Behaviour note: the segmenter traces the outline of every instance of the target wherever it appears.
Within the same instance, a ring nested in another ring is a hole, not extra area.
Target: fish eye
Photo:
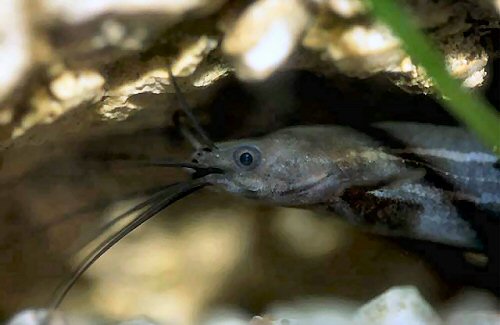
[[[247,152],[245,152],[241,154],[239,158],[241,164],[245,166],[249,166],[251,165],[253,161],[253,157],[251,153]]]
[[[233,156],[236,163],[239,167],[247,170],[255,168],[259,164],[260,160],[260,151],[256,147],[248,146],[244,146],[237,148],[234,152]]]

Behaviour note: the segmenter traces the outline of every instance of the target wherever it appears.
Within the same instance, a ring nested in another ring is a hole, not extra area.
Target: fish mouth
[[[195,170],[192,174],[192,179],[199,179],[205,177],[209,175],[218,174],[224,174],[224,172],[222,169],[215,167],[207,167],[200,165],[199,167],[195,169]]]

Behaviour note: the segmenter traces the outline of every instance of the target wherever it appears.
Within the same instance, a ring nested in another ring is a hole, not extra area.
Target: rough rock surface
[[[412,91],[432,92],[432,85],[421,68],[414,64],[401,48],[399,40],[393,37],[388,29],[372,20],[367,10],[359,0],[299,0],[289,1],[259,0],[247,7],[243,1],[230,2],[201,0],[89,1],[78,3],[62,0],[45,0],[27,1],[7,0],[0,10],[1,51],[0,108],[1,142],[3,148],[35,126],[52,123],[73,110],[85,111],[84,118],[78,116],[79,127],[85,135],[93,119],[121,121],[137,110],[147,107],[150,102],[133,103],[136,95],[172,92],[164,67],[167,62],[173,62],[175,74],[188,78],[183,83],[187,92],[200,87],[207,87],[234,68],[238,77],[246,79],[264,79],[278,69],[304,68],[329,74],[338,73],[365,78],[383,72],[400,86]],[[498,15],[483,2],[442,0],[438,1],[407,1],[444,54],[450,72],[470,88],[480,87],[487,79],[487,64],[491,55],[481,42],[490,28],[498,28]],[[181,22],[175,29],[168,28]]]

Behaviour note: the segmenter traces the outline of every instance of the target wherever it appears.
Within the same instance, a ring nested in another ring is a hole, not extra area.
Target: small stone
[[[303,323],[293,320],[285,319],[279,319],[275,320],[271,318],[266,316],[264,317],[258,316],[254,316],[251,320],[249,324],[250,325],[305,325],[307,324]]]
[[[24,0],[3,0],[0,9],[0,102],[17,86],[27,72],[31,62],[29,29],[27,13],[24,9],[27,5]]]
[[[360,308],[354,316],[354,323],[361,325],[367,324],[378,325],[396,325],[400,324],[411,325],[436,325],[441,324],[440,318],[432,308],[422,297],[416,288],[408,286],[409,287],[396,287],[389,290],[377,297]]]
[[[244,79],[264,79],[273,73],[288,58],[295,48],[310,19],[310,15],[301,1],[295,0],[261,0],[254,3],[240,16],[232,29],[226,34],[223,44],[223,51],[234,59],[237,74]]]
[[[366,11],[363,1],[357,0],[329,0],[328,3],[329,7],[337,14],[345,18],[351,18],[362,13]]]
[[[261,317],[262,316],[254,316],[251,320],[249,324],[250,325],[273,325],[273,323],[270,319]]]
[[[477,289],[468,289],[453,298],[446,308],[442,312],[446,325],[467,325],[471,324],[478,325],[495,325],[500,324],[499,302],[497,298],[492,294],[486,291],[482,291]]]
[[[102,15],[111,14],[137,14],[138,12],[149,13],[159,13],[175,15],[181,15],[189,11],[193,11],[197,10],[204,11],[209,11],[219,7],[225,0],[171,0],[167,1],[163,0],[100,0],[78,1],[56,0],[41,0],[48,14],[62,18],[68,23],[75,24],[84,22]]]
[[[50,318],[51,319],[46,319],[47,314],[47,310],[39,310],[32,309],[28,310],[25,310],[17,314],[12,319],[8,321],[6,325],[68,325],[64,320],[60,313],[53,313]]]
[[[96,94],[103,91],[102,87],[104,86],[105,81],[102,75],[95,71],[88,70],[86,71],[66,71],[51,82],[50,87],[52,94],[57,97],[60,101],[72,101],[71,105],[75,106],[89,98],[89,94]]]

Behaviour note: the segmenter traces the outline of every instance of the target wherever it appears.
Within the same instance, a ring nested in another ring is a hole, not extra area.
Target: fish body
[[[490,152],[471,134],[461,128],[426,124],[386,122],[374,125],[363,131],[344,126],[299,126],[282,129],[260,138],[231,141],[216,144],[216,149],[210,152],[197,152],[194,157],[196,162],[222,169],[223,173],[206,176],[209,182],[236,194],[285,206],[292,206],[329,212],[369,231],[380,234],[428,241],[466,248],[482,250],[487,240],[483,227],[491,227],[482,221],[494,222],[492,227],[497,227],[500,219],[500,173],[495,155]],[[239,160],[243,154],[253,156],[252,164],[244,167]]]
[[[145,165],[188,169],[192,171],[191,180],[170,184],[154,190],[148,199],[106,222],[99,231],[100,235],[124,219],[133,216],[129,222],[98,244],[82,261],[68,280],[59,287],[45,316],[37,324],[52,324],[54,314],[78,279],[104,254],[126,236],[173,203],[209,185],[217,187],[234,194],[279,205],[326,211],[369,231],[389,236],[406,238],[458,247],[467,250],[481,250],[487,255],[486,272],[480,272],[477,283],[485,287],[491,287],[499,296],[500,248],[500,174],[497,157],[477,141],[473,135],[459,128],[413,123],[382,123],[360,130],[351,127],[327,125],[288,127],[262,137],[216,143],[212,142],[190,110],[169,68],[169,75],[183,109],[173,116],[174,123],[195,149],[191,162],[153,161]],[[469,279],[470,271],[459,272],[460,276]]]
[[[413,239],[485,252],[488,258],[492,277],[498,275],[498,246],[500,177],[496,158],[477,142],[472,135],[460,129],[408,123],[404,124],[384,123],[363,131],[343,126],[299,126],[282,129],[262,137],[209,144],[196,150],[191,162],[153,161],[152,166],[187,168],[193,170],[191,180],[167,185],[157,190],[146,200],[112,219],[102,226],[99,235],[125,218],[137,213],[126,225],[105,239],[86,256],[67,282],[61,285],[49,309],[56,310],[75,283],[90,266],[124,237],[173,203],[211,184],[233,194],[279,205],[325,211],[369,231],[389,236]],[[481,274],[479,280],[489,280]]]

